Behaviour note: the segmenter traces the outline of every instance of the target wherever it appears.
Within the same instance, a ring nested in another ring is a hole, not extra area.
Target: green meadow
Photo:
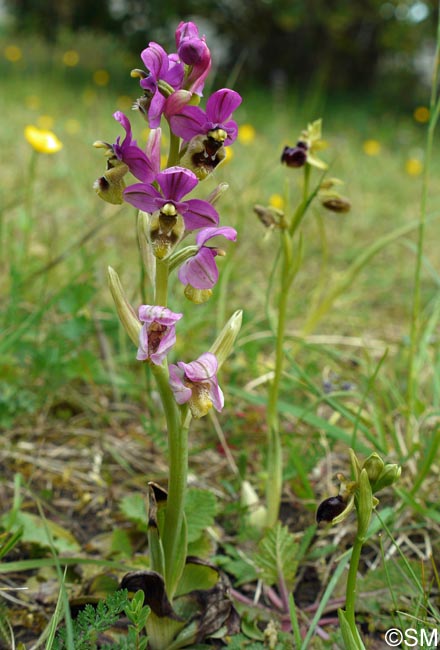
[[[381,648],[384,629],[440,626],[438,605],[439,529],[440,356],[439,351],[440,280],[439,251],[440,162],[437,139],[434,144],[428,186],[415,349],[411,339],[420,214],[426,157],[428,86],[425,105],[415,104],[410,110],[372,96],[327,96],[312,84],[303,90],[292,87],[237,88],[244,100],[235,114],[240,133],[227,158],[193,194],[203,199],[222,182],[230,186],[217,205],[223,224],[237,229],[237,243],[224,242],[225,256],[217,259],[221,277],[209,301],[190,310],[180,326],[175,358],[194,358],[209,345],[234,310],[243,309],[243,325],[233,352],[219,374],[226,400],[223,413],[196,422],[190,434],[189,483],[194,487],[210,490],[218,500],[213,547],[238,589],[247,583],[243,553],[251,555],[252,538],[239,505],[241,480],[250,480],[258,494],[264,493],[266,426],[264,412],[274,359],[273,320],[279,247],[277,231],[261,224],[253,210],[256,204],[291,212],[302,193],[302,174],[279,162],[284,145],[294,146],[306,125],[322,117],[324,146],[319,155],[329,164],[328,176],[344,181],[337,189],[351,202],[350,212],[331,212],[314,202],[301,227],[302,261],[288,298],[284,369],[278,406],[284,460],[281,518],[301,543],[308,530],[293,588],[300,629],[318,631],[305,648],[342,648],[336,612],[344,593],[342,580],[331,582],[353,541],[353,521],[315,529],[317,504],[338,492],[337,473],[350,477],[349,446],[363,459],[374,451],[403,468],[398,484],[382,492],[361,559],[357,615],[369,648]],[[2,171],[0,189],[0,424],[1,433],[0,518],[0,647],[32,648],[44,630],[64,619],[59,603],[60,584],[75,604],[85,595],[101,598],[124,567],[137,568],[145,546],[136,503],[148,480],[166,481],[166,441],[161,407],[149,367],[135,361],[135,349],[118,321],[108,287],[107,266],[115,268],[135,310],[152,289],[139,269],[135,208],[103,203],[93,189],[93,182],[105,172],[105,157],[91,145],[98,139],[113,143],[122,131],[111,115],[118,109],[130,116],[139,146],[147,141],[148,125],[130,111],[139,86],[128,74],[139,63],[108,40],[81,36],[73,48],[68,39],[51,49],[35,39],[0,40]],[[29,124],[54,132],[64,146],[55,154],[35,153],[23,133]],[[290,647],[262,645],[255,613],[249,606],[241,648]],[[184,310],[183,287],[173,275],[170,290],[176,311]],[[410,400],[408,382],[411,356],[415,379]],[[320,183],[321,171],[311,170],[311,188]],[[240,592],[253,601],[250,589]]]

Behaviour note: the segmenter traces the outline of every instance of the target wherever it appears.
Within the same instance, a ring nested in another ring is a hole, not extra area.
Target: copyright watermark
[[[392,648],[396,648],[400,647],[411,648],[411,647],[418,648],[434,649],[440,646],[440,631],[436,629],[421,629],[409,628],[405,630],[401,630],[397,628],[392,628],[386,631],[384,638],[387,645]]]

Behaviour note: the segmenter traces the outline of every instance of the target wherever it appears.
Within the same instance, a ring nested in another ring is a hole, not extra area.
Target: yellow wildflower
[[[5,58],[9,61],[13,63],[20,61],[22,58],[22,52],[21,48],[15,45],[9,45],[5,47],[4,54]]]
[[[94,72],[93,77],[94,83],[99,86],[104,86],[108,84],[110,77],[109,72],[103,69],[99,69]]]
[[[269,198],[269,205],[277,209],[282,210],[284,209],[285,202],[283,197],[279,194],[275,193],[276,194],[272,194]]]
[[[48,130],[38,128],[32,125],[25,126],[24,134],[26,139],[38,153],[52,154],[58,152],[63,146],[61,142],[54,133]]]
[[[378,155],[381,151],[381,145],[378,141],[373,139],[370,139],[363,142],[363,150],[366,155],[370,156],[374,156]]]
[[[238,131],[238,135],[237,137],[238,141],[244,145],[249,145],[255,140],[256,134],[255,128],[250,124],[247,123],[240,126]]]
[[[414,110],[413,114],[414,120],[420,123],[424,123],[428,122],[430,117],[430,113],[429,109],[425,106],[419,106]]]
[[[408,158],[405,163],[405,170],[408,175],[413,176],[417,176],[421,174],[423,170],[423,164],[421,160],[417,158]]]
[[[79,57],[80,59],[78,52],[75,50],[69,50],[63,53],[62,62],[68,67],[75,67],[79,62]]]

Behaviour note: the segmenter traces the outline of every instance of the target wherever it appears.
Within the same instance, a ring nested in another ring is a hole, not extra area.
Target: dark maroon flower
[[[281,162],[286,164],[288,167],[297,168],[302,167],[306,163],[307,159],[307,152],[308,148],[306,143],[299,141],[295,147],[285,146],[283,152],[281,156]]]

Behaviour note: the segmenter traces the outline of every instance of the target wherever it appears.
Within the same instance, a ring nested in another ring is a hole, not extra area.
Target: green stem
[[[354,638],[360,642],[360,647],[363,647],[361,639],[356,625],[355,616],[355,611],[356,591],[358,567],[362,548],[366,538],[360,536],[358,532],[353,546],[346,587],[346,619],[349,625]]]
[[[428,127],[425,154],[425,160],[422,187],[416,261],[414,281],[410,334],[410,344],[408,364],[407,403],[408,407],[407,420],[407,446],[410,451],[413,446],[411,420],[417,396],[417,376],[415,360],[419,341],[421,301],[421,277],[425,232],[429,179],[435,128],[439,117],[440,107],[440,101],[437,90],[440,68],[440,13],[437,28],[437,38],[431,87],[430,110],[430,119]]]
[[[304,167],[304,173],[303,186],[302,199],[297,208],[292,218],[289,228],[289,233],[292,237],[298,229],[303,219],[312,200],[316,194],[319,188],[319,184],[313,193],[309,197],[310,175],[310,165],[306,164]]]
[[[282,255],[281,284],[278,302],[278,317],[276,337],[276,349],[274,377],[269,389],[267,412],[268,440],[266,499],[267,512],[266,517],[266,527],[274,526],[278,518],[280,506],[282,489],[282,451],[279,428],[278,407],[279,394],[284,358],[284,340],[288,299],[289,295],[289,279],[291,263],[291,242],[289,234],[284,230],[282,234]]]
[[[155,304],[166,307],[168,298],[168,288],[169,266],[169,260],[162,260],[157,259],[156,270],[156,283]]]
[[[27,183],[25,194],[25,210],[26,220],[24,234],[24,239],[23,252],[24,256],[27,256],[29,247],[30,234],[32,230],[33,202],[34,191],[36,175],[37,161],[39,155],[37,151],[33,149],[29,163]]]
[[[182,553],[177,551],[180,544],[184,514],[184,504],[187,480],[188,452],[188,423],[182,426],[182,415],[186,414],[186,410],[180,410],[175,401],[169,382],[168,368],[165,364],[160,366],[152,365],[152,370],[155,377],[165,414],[167,424],[169,452],[169,471],[168,494],[163,535],[163,544],[165,563],[165,582],[168,596],[171,600],[176,584],[176,565]]]

